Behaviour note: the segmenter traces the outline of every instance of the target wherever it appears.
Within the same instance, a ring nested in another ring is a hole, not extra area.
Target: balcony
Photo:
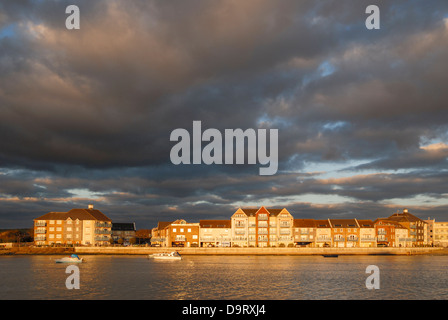
[[[37,227],[45,227],[46,226],[46,222],[44,221],[42,222],[36,222],[35,225]]]
[[[258,234],[263,235],[267,235],[268,233],[268,231],[266,230],[258,230]]]
[[[334,241],[337,242],[344,242],[345,240],[346,239],[342,237],[340,238],[335,238]]]
[[[95,225],[95,227],[104,227],[108,228],[112,227],[112,225],[108,223],[102,222],[96,222]]]
[[[235,230],[234,234],[235,233],[237,235],[245,235],[246,234],[245,230]]]
[[[244,228],[245,226],[245,224],[236,224],[235,227],[238,228]]]
[[[35,233],[38,234],[46,234],[46,230],[44,229],[40,229],[42,230],[35,230]]]
[[[387,233],[387,232],[383,230],[382,232],[382,230],[378,230],[377,234],[380,235],[386,235]]]
[[[108,237],[102,236],[104,237],[95,237],[94,240],[97,241],[108,241],[111,239]]]
[[[95,232],[95,234],[112,234],[112,231],[110,230],[102,230],[96,229]]]

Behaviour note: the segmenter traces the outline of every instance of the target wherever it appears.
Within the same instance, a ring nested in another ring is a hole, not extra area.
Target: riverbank
[[[145,255],[163,252],[177,251],[182,255],[324,255],[328,254],[337,255],[434,255],[448,255],[448,248],[435,248],[431,247],[413,248],[174,248],[152,247],[92,247],[48,248],[26,247],[14,247],[0,250],[0,255],[58,255],[74,253],[88,255]]]
[[[437,252],[441,255],[442,248],[433,248],[429,247],[419,248],[219,248],[166,248],[160,247],[156,248],[152,247],[76,247],[75,252],[79,254],[114,254],[112,255],[123,254],[144,255],[165,252],[176,251],[183,255],[323,255],[327,254],[348,255],[404,255],[431,254]],[[448,255],[448,249],[444,253]]]

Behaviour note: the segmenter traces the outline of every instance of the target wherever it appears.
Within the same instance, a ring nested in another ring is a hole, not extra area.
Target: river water
[[[68,265],[55,263],[56,256],[21,256],[0,256],[0,300],[41,300],[57,299],[94,300],[110,299],[187,300],[319,300],[362,299],[379,300],[448,299],[448,277],[447,270],[448,256],[340,256],[336,258],[327,258],[320,256],[184,256],[182,261],[164,261],[149,259],[145,256],[124,256],[92,255],[84,256],[86,263],[78,264],[80,289],[67,289],[65,280],[73,274],[65,272]],[[376,265],[379,270],[379,289],[366,289],[366,280],[370,273],[365,273],[368,265]]]

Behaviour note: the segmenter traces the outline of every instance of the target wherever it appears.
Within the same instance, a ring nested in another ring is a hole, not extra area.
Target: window
[[[173,228],[173,232],[177,232],[176,228]]]
[[[56,234],[56,238],[60,239],[62,235],[60,234]]]
[[[191,228],[188,228],[187,232],[188,231],[190,234],[191,232]]]
[[[62,224],[62,220],[57,220],[57,224]]]
[[[67,231],[72,231],[72,228],[71,227],[67,227]]]
[[[50,220],[50,224],[54,224],[55,223],[54,220]]]
[[[180,232],[184,232],[184,228],[180,228]]]
[[[192,238],[194,239],[198,239],[198,236],[197,235],[193,235]]]
[[[54,227],[49,227],[49,231],[54,231]]]

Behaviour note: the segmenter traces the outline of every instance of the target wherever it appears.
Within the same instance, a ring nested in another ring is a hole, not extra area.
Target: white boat
[[[148,256],[151,258],[163,260],[180,260],[182,259],[181,255],[177,252],[172,252],[168,253],[156,253]]]
[[[59,259],[55,260],[56,263],[81,263],[83,262],[83,258],[79,258],[76,254],[72,254],[70,257],[66,257]]]

